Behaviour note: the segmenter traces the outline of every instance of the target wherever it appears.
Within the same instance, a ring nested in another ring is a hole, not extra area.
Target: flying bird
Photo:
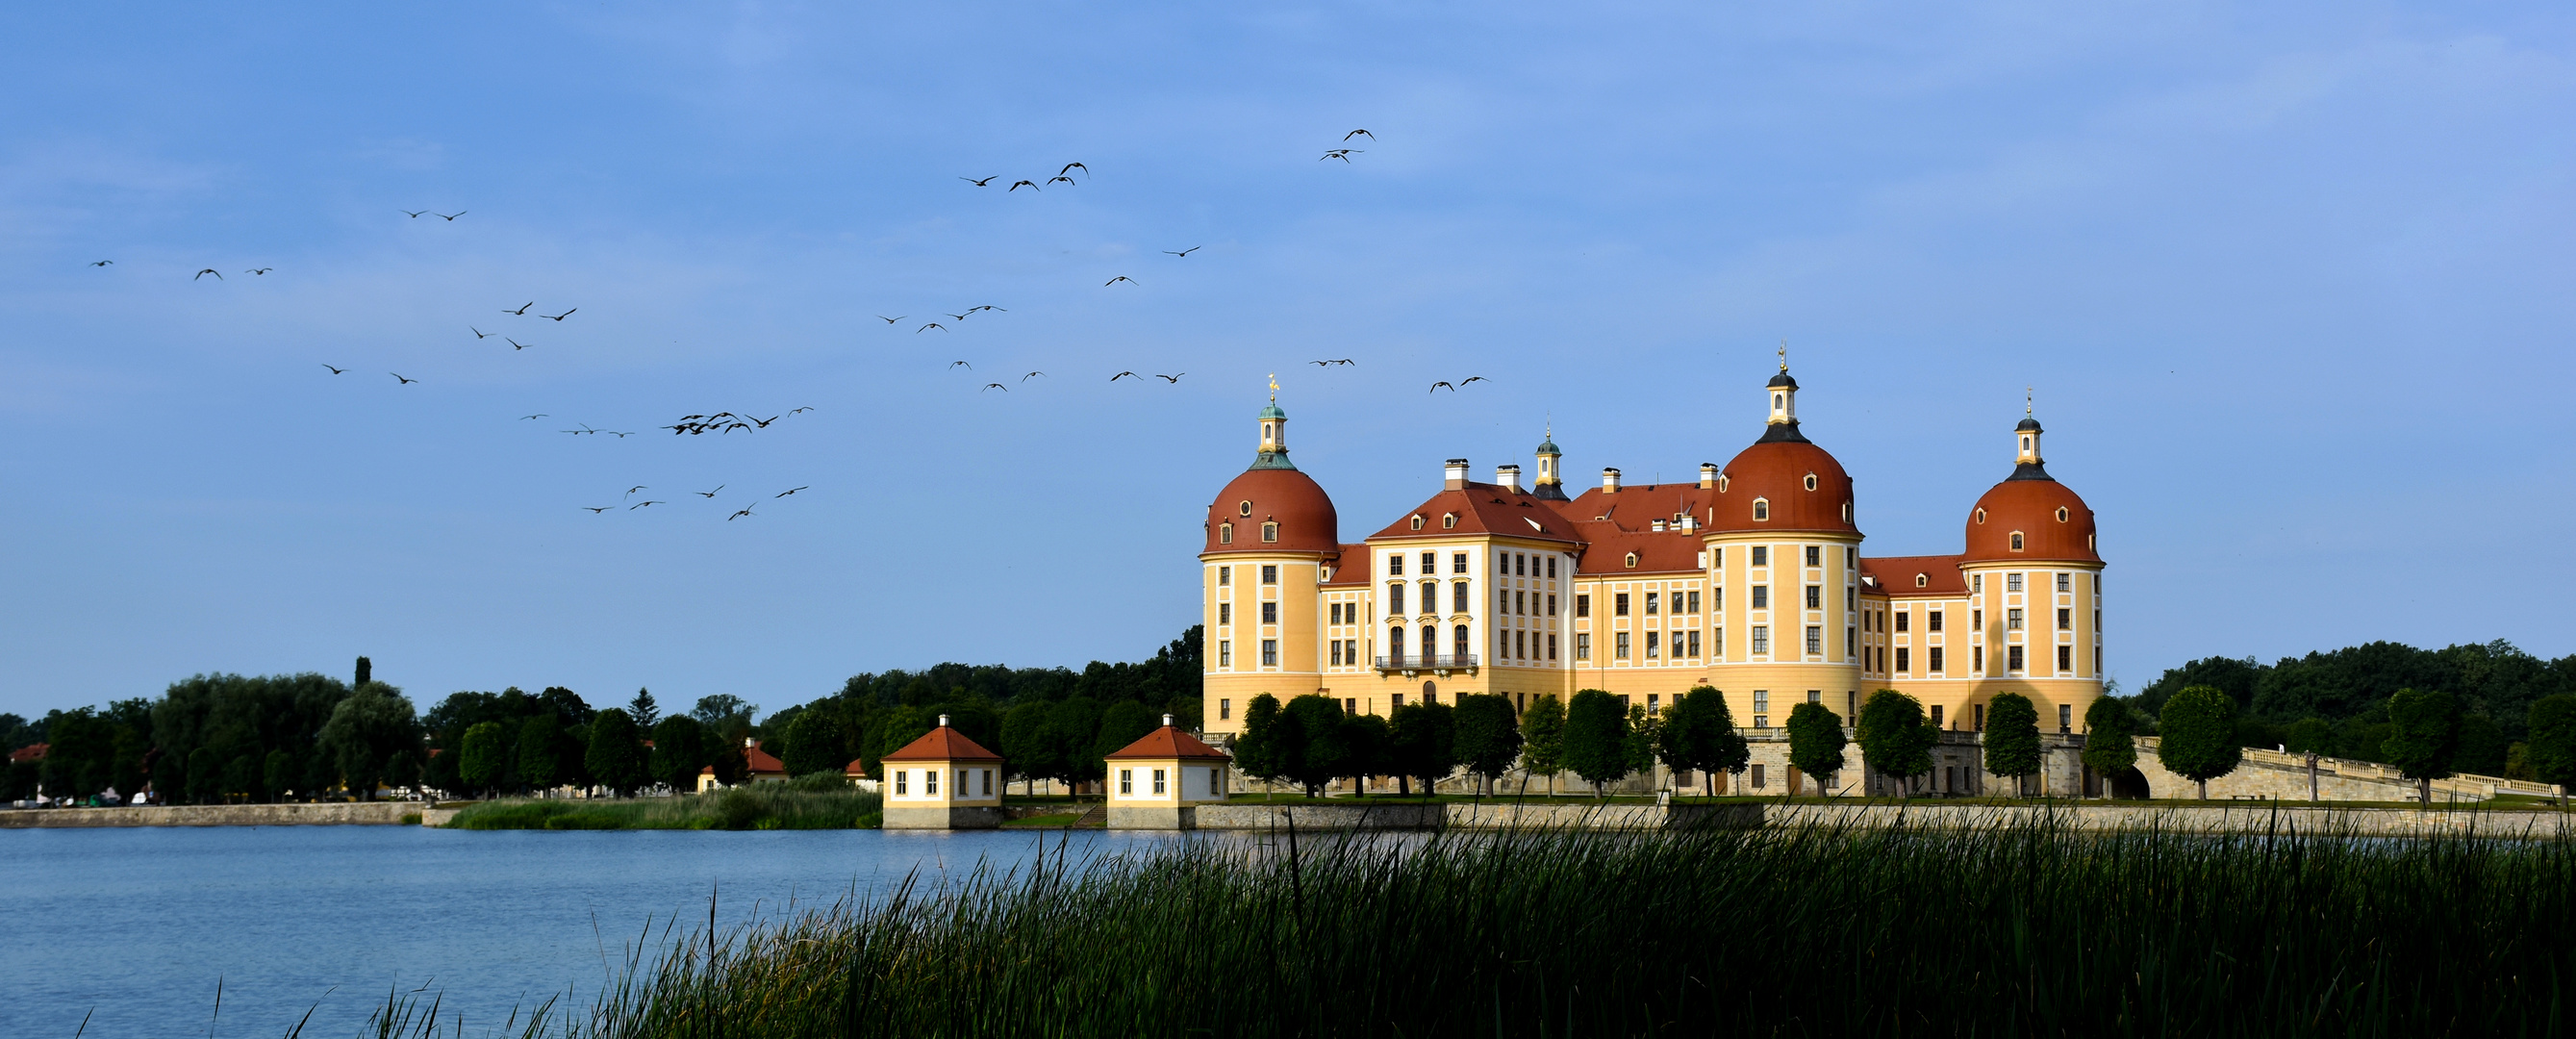
[[[1007,312],[1007,308],[1001,308],[991,305],[980,305],[978,306],[969,308],[969,313],[981,311],[990,311]]]
[[[971,310],[966,313],[960,314],[948,314],[952,319],[961,321],[967,319],[974,311]]]
[[[760,429],[764,429],[770,424],[778,420],[781,416],[774,416],[769,419],[763,420],[746,416],[753,425]]]
[[[1186,372],[1170,375],[1156,374],[1155,377],[1166,379],[1168,384],[1176,384]]]
[[[487,338],[490,334],[480,332],[479,329],[469,325],[469,329],[478,339]]]
[[[466,211],[460,211],[456,214],[432,214],[435,215],[440,215],[443,219],[451,222],[458,217],[464,215]]]
[[[720,485],[715,490],[707,492],[689,492],[699,494],[705,498],[711,499],[727,485]]]
[[[1007,392],[1009,388],[999,383],[987,383],[979,392],[983,390],[1001,389]]]
[[[111,260],[102,260],[88,264],[94,267],[103,267],[111,265],[115,262]]]
[[[210,268],[199,270],[192,280],[200,280],[204,275],[212,274],[223,280],[222,276],[217,270]]]
[[[1123,371],[1110,377],[1109,381],[1114,382],[1122,378],[1132,377],[1143,378],[1136,373],[1131,371]]]
[[[582,427],[574,430],[562,430],[558,432],[574,435],[596,434],[598,431],[584,424],[576,423]]]
[[[1484,377],[1479,376],[1475,377],[1470,377],[1460,381],[1459,386],[1481,381],[1493,381]]]
[[[581,507],[593,512],[595,515],[603,513],[614,507]]]
[[[657,500],[647,500],[628,507],[628,511],[630,511],[651,505],[665,503]]]
[[[1180,251],[1163,250],[1164,253],[1178,257],[1185,257],[1191,253],[1199,250],[1202,246],[1195,246],[1188,249]]]
[[[630,436],[635,435],[634,431],[601,431],[622,439]]]
[[[1092,173],[1082,162],[1072,162],[1065,165],[1059,172],[1059,177],[1073,169],[1083,169],[1088,177]]]
[[[988,186],[989,182],[1001,175],[994,175],[979,179],[968,177],[960,176],[959,179],[967,181],[975,186],[980,187]]]
[[[572,308],[560,315],[536,315],[543,318],[560,322],[571,315],[573,313],[577,312],[577,308]]]
[[[935,328],[945,331],[948,330],[945,326],[935,322],[930,322],[916,329],[916,334]]]
[[[1436,382],[1433,384],[1429,392],[1435,392],[1441,388],[1449,388],[1454,392],[1456,387],[1445,380]]]
[[[964,360],[955,360],[947,367],[951,370],[961,366],[965,367],[972,371],[972,365],[968,362]]]
[[[524,315],[529,308],[533,306],[533,300],[519,308],[512,310],[506,309],[502,312],[516,315]]]
[[[1328,150],[1318,161],[1329,159],[1339,159],[1347,164],[1349,154],[1362,153],[1362,150],[1352,149],[1336,149]]]
[[[791,415],[808,411],[817,410],[810,406],[804,406],[792,410],[787,414]]]
[[[1126,282],[1132,284],[1140,284],[1127,276],[1121,275],[1114,278],[1104,283],[1104,287],[1113,286],[1120,282]]]
[[[1346,134],[1342,140],[1346,142],[1352,138],[1358,136],[1369,136],[1373,142],[1375,140],[1374,135],[1365,129],[1356,129]]]
[[[427,209],[420,211],[403,211],[410,217],[416,219],[422,214],[429,212]]]
[[[625,492],[625,496],[630,496],[635,493],[648,488],[647,485],[636,485]]]
[[[1356,363],[1350,359],[1330,359],[1328,360],[1315,360],[1308,362],[1319,367],[1338,365],[1352,365]]]
[[[1042,190],[1036,182],[1024,179],[1016,182],[1007,190],[1012,191],[1016,191],[1019,186],[1027,186],[1031,187],[1033,191]]]
[[[810,485],[794,488],[781,492],[773,497],[777,498],[784,498],[805,489],[809,489]]]
[[[891,325],[895,324],[905,319],[904,316],[891,317],[891,318],[880,315],[876,315],[877,318]]]
[[[246,272],[256,276],[265,274],[273,270],[273,268],[267,267],[247,270]]]
[[[523,420],[531,420],[546,417],[550,417],[546,414],[540,413],[520,417]]]
[[[1071,178],[1066,176],[1057,176],[1052,178],[1046,183],[1050,184],[1060,182],[1071,184],[1078,183]]]
[[[418,380],[414,380],[401,376],[397,373],[390,372],[387,374],[392,374],[399,380],[398,384],[413,384],[418,382]]]
[[[1032,371],[1025,374],[1022,381],[1024,382],[1033,377],[1041,377],[1047,374],[1042,371]]]
[[[510,338],[505,336],[505,342],[509,342],[514,348],[514,350],[523,350],[535,344],[521,344]]]
[[[728,517],[728,521],[744,517],[753,515],[752,509],[748,507],[738,511]]]
[[[347,369],[341,369],[323,362],[322,365],[328,369],[335,375],[344,373]]]

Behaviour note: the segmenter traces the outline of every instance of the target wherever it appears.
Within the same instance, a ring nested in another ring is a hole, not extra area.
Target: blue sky
[[[2129,688],[2192,656],[2288,654],[2382,638],[2427,645],[2505,638],[2550,657],[2576,651],[2554,593],[2576,568],[2570,408],[2576,16],[2547,4],[1445,5],[1058,5],[853,10],[840,5],[16,6],[0,21],[0,712],[146,696],[196,671],[343,673],[358,653],[424,703],[454,690],[567,685],[602,703],[649,685],[666,704],[729,692],[774,709],[833,691],[847,674],[954,659],[1033,666],[1140,657],[1194,621],[1201,510],[1248,458],[1265,376],[1279,373],[1295,459],[1333,493],[1353,540],[1435,490],[1442,458],[1523,462],[1551,419],[1570,472],[1680,481],[1753,439],[1776,342],[1789,340],[1807,432],[1853,472],[1872,553],[1957,552],[1969,504],[2008,470],[2024,385],[2036,386],[2052,471],[2101,513],[2110,665]],[[759,433],[677,438],[653,429],[686,414],[809,407]],[[1082,161],[1079,185],[1003,191]],[[1350,163],[1317,159],[1361,127]]]

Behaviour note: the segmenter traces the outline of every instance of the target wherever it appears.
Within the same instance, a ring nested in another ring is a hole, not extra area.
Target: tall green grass
[[[621,800],[518,800],[491,802],[467,807],[446,825],[450,828],[484,830],[511,829],[843,829],[875,827],[881,824],[882,800],[878,794],[855,790],[792,789],[780,783],[729,788],[712,794]]]

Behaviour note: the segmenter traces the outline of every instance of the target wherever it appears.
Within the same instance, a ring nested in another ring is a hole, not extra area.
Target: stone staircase
[[[1074,828],[1105,828],[1106,820],[1106,805],[1093,805],[1070,825]]]

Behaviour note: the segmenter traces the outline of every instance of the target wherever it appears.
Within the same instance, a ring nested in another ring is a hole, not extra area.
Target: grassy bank
[[[2042,825],[1964,832],[1785,829],[1637,834],[1479,834],[1377,839],[1300,837],[1296,847],[1201,839],[1136,856],[977,877],[940,889],[909,885],[885,897],[768,925],[680,939],[660,962],[643,964],[586,1012],[557,1016],[539,1031],[571,1037],[1069,1036],[2039,1035],[2343,1036],[2540,1035],[2563,1033],[2576,974],[2576,844],[2450,838],[2400,841],[2079,833]]]
[[[792,790],[778,784],[731,788],[714,794],[620,800],[516,800],[489,802],[466,807],[446,826],[455,829],[495,830],[508,829],[601,830],[614,829],[719,829],[734,830],[875,828],[882,823],[882,800],[877,794],[854,790],[830,791]]]

